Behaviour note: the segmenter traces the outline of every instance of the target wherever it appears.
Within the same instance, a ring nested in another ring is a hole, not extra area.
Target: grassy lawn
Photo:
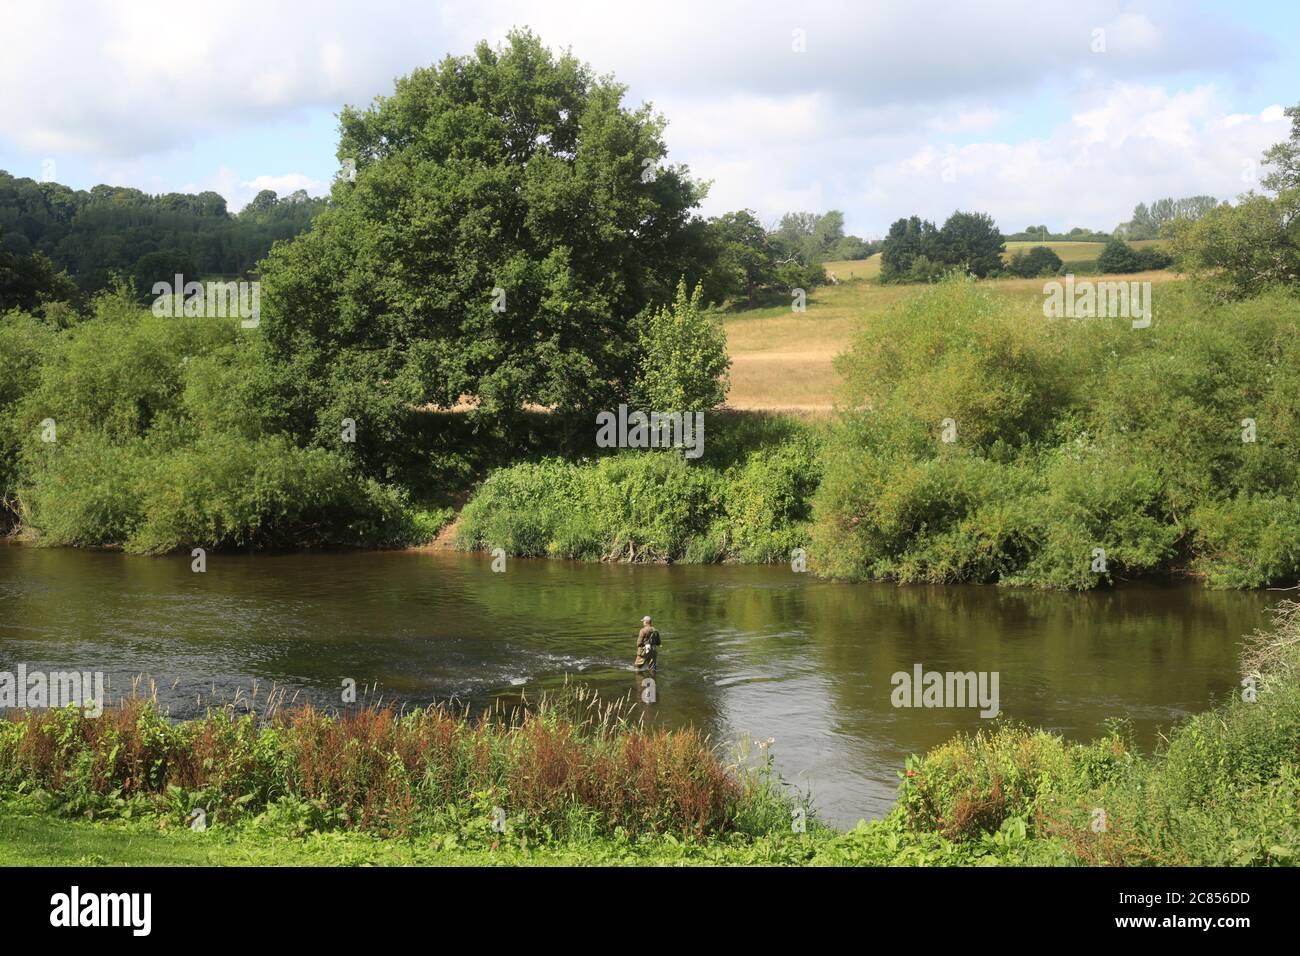
[[[763,840],[751,845],[690,844],[663,837],[640,842],[601,840],[527,848],[506,840],[500,845],[466,845],[456,835],[383,839],[355,831],[315,833],[299,838],[255,827],[215,828],[199,834],[185,829],[160,830],[156,819],[92,822],[58,817],[15,801],[0,803],[0,866],[576,866],[643,866],[792,864],[805,861],[828,836],[810,834]]]
[[[659,835],[638,840],[602,838],[524,847],[508,838],[490,844],[479,837],[450,834],[383,838],[356,831],[313,832],[302,836],[288,835],[253,822],[196,833],[183,828],[160,830],[157,817],[93,822],[63,817],[37,806],[29,797],[0,800],[0,867],[49,866],[86,867],[139,866],[429,866],[452,867],[515,866],[784,866],[894,866],[1079,865],[1060,846],[1045,840],[1008,840],[1001,835],[958,845],[931,834],[907,836],[884,821],[865,823],[843,834],[810,822],[808,832],[771,834],[751,839],[736,835],[697,843]]]

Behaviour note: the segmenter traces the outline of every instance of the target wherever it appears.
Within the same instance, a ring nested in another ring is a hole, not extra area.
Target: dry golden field
[[[826,263],[827,272],[835,272],[840,284],[817,288],[809,297],[805,313],[795,313],[786,305],[725,314],[724,322],[732,365],[727,407],[743,410],[787,411],[809,414],[826,414],[833,410],[838,379],[833,367],[834,357],[848,347],[857,329],[895,304],[919,292],[922,286],[882,285],[864,278],[872,267],[870,260]],[[1044,279],[989,279],[989,285],[1009,297],[1042,302]],[[1092,281],[1114,280],[1167,282],[1175,278],[1173,272],[1157,271],[1116,276],[1087,276]]]

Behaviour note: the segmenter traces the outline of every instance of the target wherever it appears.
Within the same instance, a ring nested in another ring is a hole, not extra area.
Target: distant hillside
[[[1007,241],[1003,261],[1009,261],[1012,256],[1019,252],[1024,253],[1037,246],[1046,246],[1058,255],[1066,269],[1082,273],[1094,272],[1097,260],[1105,246],[1104,242],[1078,241]],[[1169,244],[1167,240],[1154,239],[1128,241],[1128,245],[1135,249],[1156,248],[1166,249]]]
[[[855,260],[843,260],[824,263],[824,267],[828,275],[834,275],[837,281],[843,281],[851,279],[871,279],[879,276],[881,269],[881,256],[878,252],[865,259]]]
[[[1008,261],[1016,252],[1025,252],[1037,246],[1046,246],[1056,252],[1066,267],[1084,273],[1092,271],[1105,244],[1101,242],[1079,241],[1007,241],[1003,261]],[[881,255],[877,253],[866,259],[826,262],[825,269],[839,281],[854,279],[874,279],[879,276],[881,268]],[[1169,244],[1166,239],[1130,240],[1129,245],[1136,249],[1151,248],[1167,248]]]
[[[329,200],[311,198],[302,190],[282,199],[267,189],[236,216],[228,212],[225,199],[216,193],[150,195],[134,189],[101,185],[79,191],[60,184],[15,177],[0,169],[0,251],[25,256],[33,252],[43,253],[59,268],[67,271],[83,291],[92,292],[107,286],[116,272],[133,278],[143,295],[155,283],[181,273],[189,277],[242,275],[252,269],[278,239],[289,239],[307,229]]]

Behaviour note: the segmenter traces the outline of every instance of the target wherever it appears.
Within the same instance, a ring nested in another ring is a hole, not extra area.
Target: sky
[[[1300,4],[1289,2],[1046,0],[795,2],[585,2],[368,0],[364,3],[227,0],[218,5],[170,0],[0,0],[0,170],[84,189],[101,182],[155,192],[216,190],[237,211],[262,188],[324,194],[337,173],[337,112],[392,92],[394,78],[528,25],[553,49],[565,49],[628,85],[628,104],[650,103],[667,117],[668,160],[712,183],[702,211],[710,216],[747,207],[771,225],[786,211],[841,209],[850,233],[878,239],[898,217],[915,214],[940,222],[956,209],[990,213],[1006,233],[1034,225],[1112,229],[1141,201],[1200,194],[1230,199],[1257,185],[1259,154],[1290,132],[1281,108],[1300,102]]]

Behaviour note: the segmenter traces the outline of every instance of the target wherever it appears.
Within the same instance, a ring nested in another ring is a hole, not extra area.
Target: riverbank
[[[631,426],[620,449],[599,447],[591,413],[434,414],[408,404],[370,420],[348,405],[338,432],[321,424],[309,442],[272,419],[255,426],[229,414],[229,394],[248,394],[237,406],[268,410],[255,348],[229,328],[151,316],[124,296],[99,299],[96,316],[62,333],[17,312],[0,323],[0,344],[23,361],[0,401],[0,481],[6,488],[0,523],[24,527],[40,544],[116,548],[147,555],[448,545],[522,557],[560,557],[628,563],[773,563],[833,579],[914,583],[993,583],[1085,591],[1139,578],[1194,577],[1222,589],[1293,585],[1300,573],[1300,490],[1294,467],[1300,301],[1284,289],[1225,303],[1197,285],[1164,277],[1117,316],[1046,318],[1043,283],[951,279],[924,287],[834,286],[806,313],[758,308],[724,318],[739,381],[733,408],[706,410],[687,456],[641,445],[650,438]],[[811,378],[830,389],[833,352],[840,399],[835,416],[752,410],[826,405],[829,393],[807,394],[780,383]],[[78,382],[108,378],[92,402]],[[777,356],[796,356],[783,374]]]

